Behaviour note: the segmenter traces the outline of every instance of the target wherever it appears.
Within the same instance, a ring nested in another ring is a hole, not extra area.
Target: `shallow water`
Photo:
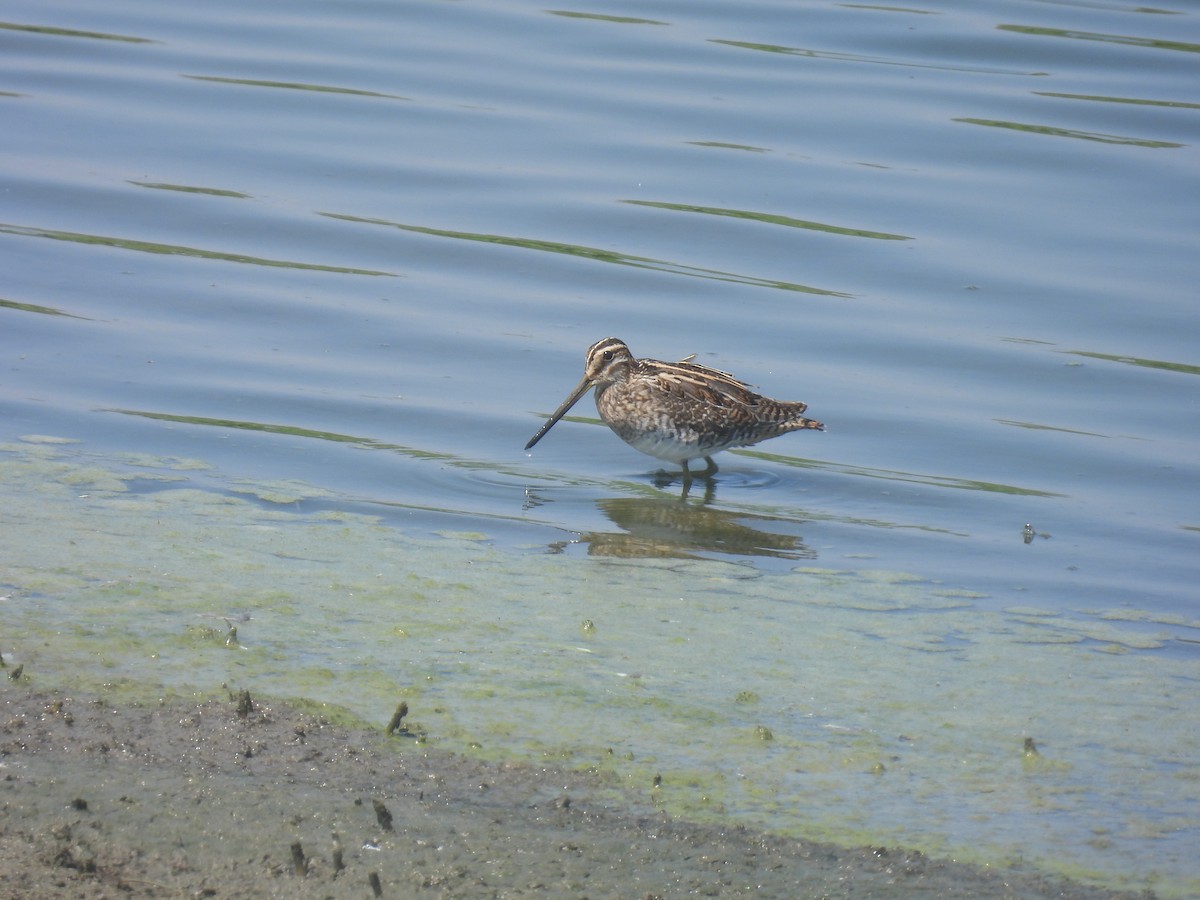
[[[385,720],[397,693],[418,693],[431,732],[501,753],[631,751],[630,779],[661,769],[697,786],[662,801],[775,828],[1038,859],[1134,885],[1194,884],[1196,703],[1198,472],[1196,264],[1200,26],[1191,8],[1022,2],[904,8],[785,3],[604,6],[573,10],[430,3],[227,5],[16,3],[0,21],[0,106],[3,112],[0,439],[6,441],[4,581],[14,622],[0,651],[43,672],[75,670],[81,653],[111,675],[209,691],[230,677],[331,701]],[[711,363],[786,399],[804,399],[829,428],[722,455],[716,482],[689,494],[598,424],[586,400],[529,455],[519,449],[579,377],[585,347],[607,333],[625,338],[636,354]],[[239,615],[243,651],[225,652],[223,619]]]

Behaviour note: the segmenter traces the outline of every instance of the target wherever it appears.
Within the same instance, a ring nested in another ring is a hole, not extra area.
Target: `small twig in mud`
[[[393,831],[393,819],[392,815],[385,805],[378,799],[373,799],[372,802],[378,823],[384,831]]]
[[[236,713],[239,718],[246,719],[253,709],[253,702],[250,693],[247,689],[240,692],[237,699]]]
[[[306,875],[308,866],[306,857],[303,850],[301,842],[297,841],[292,844],[290,848],[295,874],[302,877]]]
[[[343,848],[341,843],[340,836],[336,831],[332,835],[333,841],[332,862],[335,875],[345,868],[343,857]]]
[[[408,713],[408,706],[406,702],[402,701],[396,709],[387,726],[386,731],[388,735],[394,734],[398,728],[401,728],[401,721]]]

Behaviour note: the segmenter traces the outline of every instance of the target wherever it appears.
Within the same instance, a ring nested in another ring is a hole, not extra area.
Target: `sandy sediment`
[[[113,705],[101,696],[52,694],[6,684],[0,697],[0,878],[5,897],[498,897],[662,898],[679,896],[1080,898],[1150,896],[1115,893],[1033,872],[975,867],[891,847],[843,848],[668,818],[634,801],[614,801],[614,787],[595,775],[528,764],[493,764],[431,748],[407,734],[339,727],[299,707],[240,698],[200,704],[176,700],[150,705]]]

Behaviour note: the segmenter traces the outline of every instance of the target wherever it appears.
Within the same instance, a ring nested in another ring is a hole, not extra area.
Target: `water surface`
[[[808,3],[606,4],[577,9],[424,2],[222,4],[187,9],[127,1],[8,3],[0,26],[0,253],[1,439],[6,443],[4,589],[14,623],[0,651],[43,673],[92,670],[204,691],[239,678],[386,718],[399,691],[427,703],[431,734],[492,752],[624,759],[631,782],[661,769],[686,786],[663,799],[673,809],[852,840],[885,840],[989,858],[1021,856],[1134,886],[1195,887],[1195,784],[1198,505],[1196,263],[1200,26],[1191,7],[1016,2],[910,7]],[[829,428],[722,455],[715,483],[690,494],[598,424],[587,400],[528,455],[522,445],[578,379],[586,346],[612,333],[646,357],[696,357],[786,399],[802,399]],[[226,618],[237,622],[243,650],[225,648]]]

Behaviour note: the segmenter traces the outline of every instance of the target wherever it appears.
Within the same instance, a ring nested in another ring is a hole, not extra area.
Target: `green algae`
[[[572,558],[499,550],[482,530],[413,535],[382,525],[378,517],[340,511],[308,514],[266,498],[330,496],[305,484],[231,485],[237,496],[166,479],[148,493],[128,490],[134,480],[207,469],[202,462],[131,455],[123,460],[98,459],[76,444],[44,437],[0,447],[0,476],[8,526],[0,594],[6,622],[0,652],[33,686],[106,687],[120,697],[223,696],[232,689],[297,699],[383,726],[401,698],[412,707],[410,731],[431,743],[491,759],[538,758],[608,773],[670,814],[748,822],[785,834],[839,842],[894,842],[983,861],[1020,857],[1108,883],[1133,885],[1158,870],[1157,890],[1189,884],[1186,835],[1198,825],[1200,778],[1190,750],[1197,728],[1195,674],[1186,661],[1159,653],[1154,616],[1137,611],[1060,612],[1032,605],[988,612],[970,592],[950,591],[905,572],[808,567],[769,573],[714,560]],[[1039,749],[1034,759],[1020,749],[1030,735]]]

